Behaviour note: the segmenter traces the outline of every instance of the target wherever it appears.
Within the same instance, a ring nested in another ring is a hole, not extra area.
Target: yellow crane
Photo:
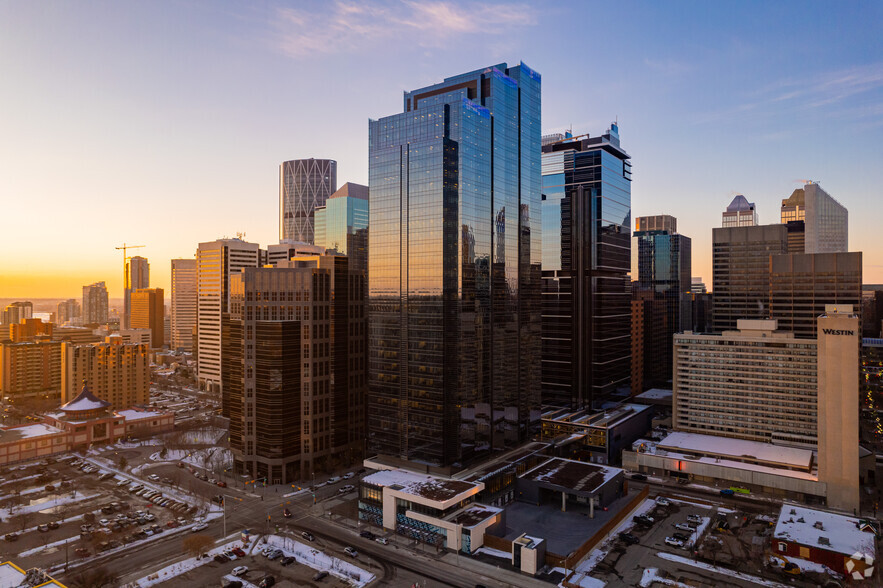
[[[124,288],[124,305],[123,316],[121,319],[121,328],[128,328],[127,324],[123,324],[127,319],[128,308],[126,295],[130,289],[129,276],[129,272],[127,266],[128,261],[131,259],[131,256],[127,256],[127,250],[129,249],[146,247],[143,245],[128,245],[124,242],[123,246],[115,247],[116,250],[123,250]]]

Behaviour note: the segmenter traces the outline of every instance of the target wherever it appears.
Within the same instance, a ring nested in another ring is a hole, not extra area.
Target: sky
[[[122,243],[146,246],[132,251],[151,260],[151,286],[169,289],[170,258],[192,258],[198,242],[239,234],[264,246],[278,241],[278,165],[284,160],[313,157],[338,160],[338,185],[350,181],[367,184],[367,121],[402,111],[402,92],[492,64],[524,62],[543,76],[543,130],[601,134],[617,119],[623,146],[633,158],[632,216],[671,214],[678,218],[679,232],[693,238],[693,273],[711,286],[711,231],[736,193],[757,204],[761,224],[778,222],[780,201],[811,178],[850,210],[850,250],[864,252],[864,283],[883,283],[883,248],[879,247],[883,168],[883,2],[459,2],[410,0],[289,2],[75,2],[0,2],[0,298],[80,297],[83,284],[106,280],[112,298],[122,296]]]

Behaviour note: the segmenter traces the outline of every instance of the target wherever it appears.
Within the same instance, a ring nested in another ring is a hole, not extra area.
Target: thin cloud
[[[411,0],[398,0],[382,3],[354,2],[345,0],[337,0],[320,10],[312,11],[290,8],[278,8],[276,15],[276,44],[279,50],[292,58],[302,58],[322,54],[350,53],[364,50],[366,46],[393,39],[398,39],[420,47],[436,47],[453,38],[468,34],[500,35],[535,23],[537,16],[533,7],[523,3],[475,3],[462,6],[447,1],[419,2]]]

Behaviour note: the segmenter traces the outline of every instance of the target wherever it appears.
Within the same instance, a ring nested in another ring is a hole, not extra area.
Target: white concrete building
[[[238,238],[232,238],[200,243],[196,252],[197,275],[197,307],[198,355],[197,374],[200,388],[217,392],[221,390],[221,326],[222,314],[228,311],[230,275],[246,267],[259,267],[262,261],[262,252],[258,244],[246,242]]]
[[[170,327],[171,349],[190,351],[192,347],[192,331],[197,321],[197,259],[171,259],[171,323]]]

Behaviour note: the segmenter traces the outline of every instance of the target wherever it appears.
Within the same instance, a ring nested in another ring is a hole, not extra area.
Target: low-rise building
[[[594,463],[607,464],[620,464],[622,449],[628,449],[634,441],[646,435],[650,429],[653,412],[652,406],[636,404],[623,404],[602,411],[559,409],[553,409],[543,412],[541,418],[543,440],[555,444],[554,454]]]
[[[868,579],[866,573],[876,560],[876,537],[875,528],[862,519],[804,507],[786,503],[782,506],[773,535],[771,549],[776,556],[787,561],[794,559],[794,563],[801,567],[802,560],[824,565],[836,572],[858,580]]]
[[[583,510],[590,518],[594,518],[595,509],[606,507],[622,496],[625,486],[624,470],[617,468],[607,467],[560,458],[553,458],[519,476],[516,482],[517,499],[539,505],[549,503],[560,504],[562,512],[571,509]]]
[[[483,546],[485,533],[491,528],[497,525],[505,526],[502,508],[475,503],[476,496],[483,490],[484,484],[444,478],[397,469],[382,469],[361,479],[359,491],[359,519],[366,522],[394,531],[398,534],[444,548],[470,553]],[[366,461],[366,467],[380,467],[384,466]]]
[[[24,570],[10,561],[0,564],[0,586],[7,587],[14,587],[61,588],[65,588],[65,586],[50,576],[43,570],[36,568]]]
[[[70,450],[69,437],[65,430],[46,424],[40,423],[4,428],[0,428],[0,465],[4,465],[23,461],[45,457]]]

